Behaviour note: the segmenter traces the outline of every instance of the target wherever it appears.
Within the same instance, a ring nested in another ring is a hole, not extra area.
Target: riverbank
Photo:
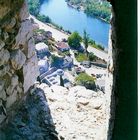
[[[102,13],[102,11],[98,10],[102,7],[98,7],[98,9],[95,5],[96,8],[95,7],[94,12],[92,10],[88,10],[90,9],[86,7],[88,6],[83,6],[85,5],[81,2],[78,3],[80,4],[74,4],[74,2],[69,1],[65,0],[68,6],[75,9],[79,11],[82,11],[88,16],[94,17],[99,19],[106,23],[110,24],[110,20],[108,15],[106,18],[106,19],[97,14],[99,11]],[[95,10],[96,9],[96,12]],[[111,15],[111,12],[110,13]]]
[[[62,39],[68,39],[69,35],[54,28],[50,26],[49,25],[42,22],[38,20],[33,16],[32,15],[29,17],[33,19],[35,23],[37,23],[40,29],[45,29],[43,30],[52,32],[52,34],[53,38],[57,41],[62,41]],[[105,60],[106,62],[107,60],[107,53],[105,51],[99,50],[95,48],[94,48],[91,46],[89,46],[88,49],[89,52],[92,52],[98,57]]]

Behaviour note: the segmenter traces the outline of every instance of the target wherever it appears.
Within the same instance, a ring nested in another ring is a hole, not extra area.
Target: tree
[[[50,23],[51,23],[51,19],[47,16],[38,14],[37,17],[37,19],[43,22]]]
[[[64,81],[62,77],[62,75],[60,75],[60,86],[63,86],[64,88]]]
[[[83,41],[86,51],[86,52],[88,56],[87,47],[88,49],[89,40],[89,36],[86,31],[85,29],[84,32]]]
[[[90,61],[96,60],[96,55],[95,57],[94,53],[90,52],[88,56]]]
[[[68,42],[69,46],[75,49],[77,49],[82,45],[80,43],[82,40],[81,36],[77,33],[79,32],[73,32],[68,38]]]

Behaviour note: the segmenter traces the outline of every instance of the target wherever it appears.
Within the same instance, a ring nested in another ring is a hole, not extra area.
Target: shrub
[[[90,52],[88,55],[89,60],[91,61],[96,60],[96,55],[95,57],[94,53]]]
[[[37,15],[37,19],[43,22],[47,23],[51,23],[51,19],[47,16],[43,15],[38,14],[40,15]]]
[[[95,83],[95,79],[87,74],[85,73],[81,73],[77,76],[79,77],[76,77],[76,84],[84,86],[88,89],[94,90],[96,87]]]
[[[79,53],[75,56],[76,58],[76,59],[78,62],[87,61],[88,59],[87,55],[84,53]]]

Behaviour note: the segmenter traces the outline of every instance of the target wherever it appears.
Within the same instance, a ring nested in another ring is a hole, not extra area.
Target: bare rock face
[[[9,0],[1,0],[0,5],[0,125],[6,121],[8,112],[15,102],[20,101],[22,97],[29,89],[34,83],[35,82],[38,75],[39,74],[37,64],[37,57],[35,52],[34,43],[32,36],[33,35],[32,30],[33,30],[31,21],[30,20],[26,2],[23,1],[25,0],[13,0],[15,1]]]
[[[11,55],[11,59],[12,67],[16,70],[21,69],[26,60],[26,57],[23,52],[19,50],[16,50],[12,52]]]
[[[42,84],[38,87],[43,88],[43,89],[48,100],[48,103],[51,110],[52,116],[56,129],[60,136],[66,140],[106,140],[107,130],[107,126],[106,121],[107,123],[106,112],[107,107],[106,105],[105,96],[106,95],[101,92],[97,92],[90,90],[89,90],[84,87],[80,86],[76,86],[69,89],[67,89],[64,87],[58,86],[54,86],[48,87]]]
[[[10,57],[10,53],[7,51],[9,50],[3,49],[0,51],[0,66],[1,66],[7,63]]]
[[[33,56],[29,59],[28,60],[24,65],[23,68],[24,82],[24,86],[23,84],[24,90],[24,92],[28,92],[26,91],[30,88],[29,87],[33,85],[36,80],[36,77],[39,75],[37,59],[36,55]]]
[[[61,140],[58,138],[58,134],[55,130],[55,128],[51,114],[50,109],[43,90],[38,88],[34,88],[29,91],[25,99],[18,103],[16,109],[12,111],[14,115],[10,114],[10,118],[8,122],[0,131],[0,140],[23,140],[21,139],[30,140]],[[8,98],[8,100],[9,100],[7,105],[10,106],[10,103],[14,102],[15,99],[16,101],[16,93],[13,94],[12,99]],[[4,113],[2,113],[2,114],[0,117],[1,120],[6,118]],[[0,104],[1,106],[1,102],[0,100]],[[0,109],[4,109],[2,108],[0,108]]]
[[[21,48],[19,47],[22,46],[24,48],[26,44],[26,43],[32,36],[32,28],[33,30],[31,22],[28,18],[27,20],[26,20],[21,23],[21,27],[20,28],[17,36],[16,37],[16,41],[15,45],[13,49]],[[22,37],[22,41],[21,39]]]
[[[0,42],[0,51],[5,45],[5,44],[1,39]]]

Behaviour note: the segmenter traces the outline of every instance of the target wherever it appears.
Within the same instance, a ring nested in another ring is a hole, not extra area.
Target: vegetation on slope
[[[96,88],[95,83],[95,79],[87,74],[85,73],[81,73],[77,76],[79,77],[76,77],[76,82],[79,86],[80,85],[84,86],[88,89],[94,90]]]
[[[88,61],[88,58],[86,54],[84,53],[77,53],[79,54],[75,55],[76,60],[79,62]]]
[[[78,10],[80,6],[80,8],[83,7],[85,13],[88,15],[93,17],[94,16],[102,19],[106,21],[107,22],[109,22],[111,13],[111,9],[110,5],[107,1],[103,1],[103,0],[102,1],[96,0],[85,0],[87,1],[83,0],[65,0],[71,5],[77,5]]]

